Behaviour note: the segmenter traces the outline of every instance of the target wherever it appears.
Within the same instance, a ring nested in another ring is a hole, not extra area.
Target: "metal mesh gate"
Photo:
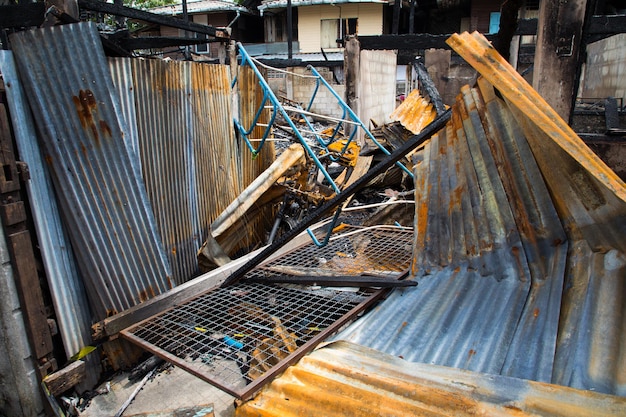
[[[272,285],[260,283],[248,283],[244,280],[238,284],[209,291],[122,331],[124,337],[237,397],[246,399],[269,379],[282,371],[380,297],[384,292],[376,289],[334,289],[300,285]],[[411,260],[412,232],[397,228],[385,227],[355,230],[332,239],[328,245],[322,248],[307,244],[249,272],[245,278],[273,275],[292,276],[317,274],[322,275],[358,275],[362,274],[382,276],[397,275],[408,268]]]

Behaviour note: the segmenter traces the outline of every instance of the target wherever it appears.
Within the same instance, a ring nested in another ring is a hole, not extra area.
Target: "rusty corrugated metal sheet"
[[[78,353],[80,349],[92,343],[91,332],[92,317],[83,283],[77,269],[76,261],[67,234],[64,229],[50,176],[38,144],[35,123],[31,115],[23,88],[19,79],[12,51],[0,51],[0,72],[5,85],[14,135],[18,151],[19,160],[27,163],[30,178],[26,184],[30,206],[37,235],[37,240],[59,327],[60,335],[68,357]],[[85,379],[78,390],[90,389],[96,384],[100,376],[100,366],[98,354],[92,354],[85,358],[87,370]]]
[[[278,416],[282,417],[325,416],[472,416],[481,415],[494,416],[622,416],[626,410],[626,399],[558,386],[495,375],[490,375],[426,364],[410,363],[400,358],[347,342],[336,342],[317,350],[302,359],[298,364],[287,369],[283,375],[268,386],[255,398],[236,408],[235,415],[239,417]]]
[[[446,129],[432,139],[418,155],[416,167],[416,225],[413,274],[420,283],[417,288],[394,292],[384,304],[339,336],[415,362],[431,363],[489,373],[550,382],[559,320],[559,309],[567,249],[567,239],[531,152],[521,131],[501,102],[487,108],[480,90],[465,87],[453,107],[453,117]]]
[[[150,200],[155,212],[156,222],[169,260],[172,266],[174,279],[178,285],[199,274],[197,252],[207,236],[210,224],[263,168],[271,162],[274,153],[264,153],[251,164],[245,163],[246,147],[239,148],[235,138],[232,120],[230,79],[228,66],[188,62],[116,58],[109,61],[115,83],[121,95],[125,118],[130,126],[136,126],[136,137],[130,136],[132,148],[137,149],[141,162],[143,176]],[[241,233],[238,240],[249,245],[253,242],[252,233]]]
[[[154,219],[136,164],[125,145],[123,126],[119,121],[120,105],[112,83],[97,30],[94,23],[81,23],[15,33],[11,38],[19,73],[41,134],[47,161],[93,311],[96,321],[126,309],[171,288],[169,266],[156,231]]]
[[[391,113],[390,118],[393,121],[398,121],[408,130],[415,134],[420,133],[422,129],[434,120],[436,116],[436,112],[429,100],[421,96],[418,90],[412,90],[401,104]]]
[[[626,313],[626,184],[598,158],[557,114],[491,46],[480,34],[464,34],[451,37],[449,44],[486,79],[500,91],[517,122],[523,130],[570,241],[565,283],[553,378],[555,383],[626,396]],[[489,102],[498,101],[494,96],[484,98]]]
[[[254,399],[241,406],[237,415],[409,415],[413,414],[458,415],[481,412],[488,415],[623,415],[626,411],[626,354],[626,253],[626,205],[624,184],[592,153],[527,84],[518,83],[509,89],[513,75],[483,41],[484,50],[474,45],[460,53],[470,61],[487,61],[492,67],[490,77],[480,78],[476,88],[464,87],[457,98],[450,123],[416,155],[416,225],[413,272],[419,287],[394,290],[387,299],[334,338],[358,343],[390,355],[383,362],[394,362],[398,356],[413,363],[402,363],[390,373],[369,353],[363,360],[348,362],[356,354],[328,355],[322,367],[316,360],[321,350],[305,358]],[[398,378],[415,365],[421,376],[436,368],[455,376],[436,383]],[[481,382],[468,383],[458,376],[467,373],[430,364],[481,372],[475,375]],[[444,402],[410,403],[403,402],[417,391],[427,399],[445,398]],[[510,398],[491,396],[485,405],[485,390],[502,389]],[[555,396],[550,398],[533,390],[546,390]],[[504,99],[498,98],[493,85],[497,85]],[[344,377],[359,374],[358,382]],[[472,387],[460,394],[456,387]]]

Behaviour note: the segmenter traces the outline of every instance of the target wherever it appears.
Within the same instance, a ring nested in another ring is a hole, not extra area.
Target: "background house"
[[[293,10],[293,38],[299,42],[299,51],[303,53],[318,52],[322,49],[327,50],[336,50],[342,46],[341,40],[350,35],[379,35],[384,33],[384,20],[386,1],[367,0],[359,2],[344,0],[335,1],[329,0],[294,0],[292,4]],[[262,3],[257,7],[264,19],[265,42],[287,42],[287,36],[285,29],[287,25],[287,0],[269,0]]]
[[[199,0],[187,2],[187,11],[190,21],[219,28],[229,28],[232,39],[244,42],[259,42],[263,41],[262,32],[262,22],[252,9],[229,0]],[[218,58],[220,45],[215,43],[206,43],[190,47],[196,59]],[[169,16],[183,16],[182,3],[169,5],[148,9],[152,13]],[[184,30],[165,26],[157,26],[150,33],[161,36],[184,36]],[[188,35],[200,38],[207,36],[197,33]]]

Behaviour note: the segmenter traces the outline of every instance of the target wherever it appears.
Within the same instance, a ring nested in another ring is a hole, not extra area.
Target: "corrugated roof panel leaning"
[[[125,142],[124,124],[120,122],[120,101],[114,88],[95,23],[79,23],[15,33],[11,38],[19,73],[41,134],[42,143],[60,204],[96,320],[120,312],[167,290],[172,286],[170,268],[162,246],[133,151]]]

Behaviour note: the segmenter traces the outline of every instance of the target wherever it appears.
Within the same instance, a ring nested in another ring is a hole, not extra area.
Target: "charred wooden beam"
[[[191,22],[187,22],[181,19],[174,17],[164,16],[145,11],[96,0],[78,0],[78,4],[80,8],[113,15],[120,16],[143,21],[185,30],[191,32],[204,34],[225,40],[230,38],[228,31],[201,24]]]
[[[140,49],[156,49],[177,46],[193,45],[204,44],[210,42],[209,40],[205,39],[174,37],[142,37],[132,38],[122,38],[117,41],[122,48],[130,51]]]
[[[107,56],[124,57],[129,57],[133,55],[129,51],[124,49],[116,43],[108,38],[101,34],[100,37],[103,48]],[[80,21],[68,14],[63,11],[55,6],[51,6],[46,12],[54,16],[63,24],[77,23]]]
[[[15,5],[8,5],[0,6],[0,27],[5,28],[40,26],[45,19],[45,3],[41,2],[36,2],[34,3],[23,3]]]
[[[597,15],[591,17],[585,31],[583,42],[588,43],[592,43],[617,34],[626,33],[626,15]]]
[[[563,120],[570,120],[571,111],[578,86],[577,77],[584,48],[581,42],[587,4],[587,0],[569,0],[562,2],[540,2],[539,19],[542,23],[538,29],[533,75],[533,87],[559,115]]]
[[[340,67],[344,65],[343,60],[339,61],[313,61],[298,59],[265,59],[260,57],[256,59],[263,64],[273,67],[277,68],[300,67],[306,67],[309,65],[316,67]]]
[[[347,276],[304,276],[293,277],[285,276],[257,277],[243,280],[244,282],[263,283],[297,284],[304,285],[316,285],[330,287],[353,287],[368,288],[372,287],[383,288],[410,287],[418,285],[417,281],[407,280],[400,280],[393,278],[388,278],[364,276]]]
[[[438,115],[442,115],[445,110],[445,106],[439,93],[433,81],[429,75],[427,70],[423,63],[418,59],[416,59],[413,64],[413,66],[417,73],[418,78],[420,81],[423,88],[430,99]]]

